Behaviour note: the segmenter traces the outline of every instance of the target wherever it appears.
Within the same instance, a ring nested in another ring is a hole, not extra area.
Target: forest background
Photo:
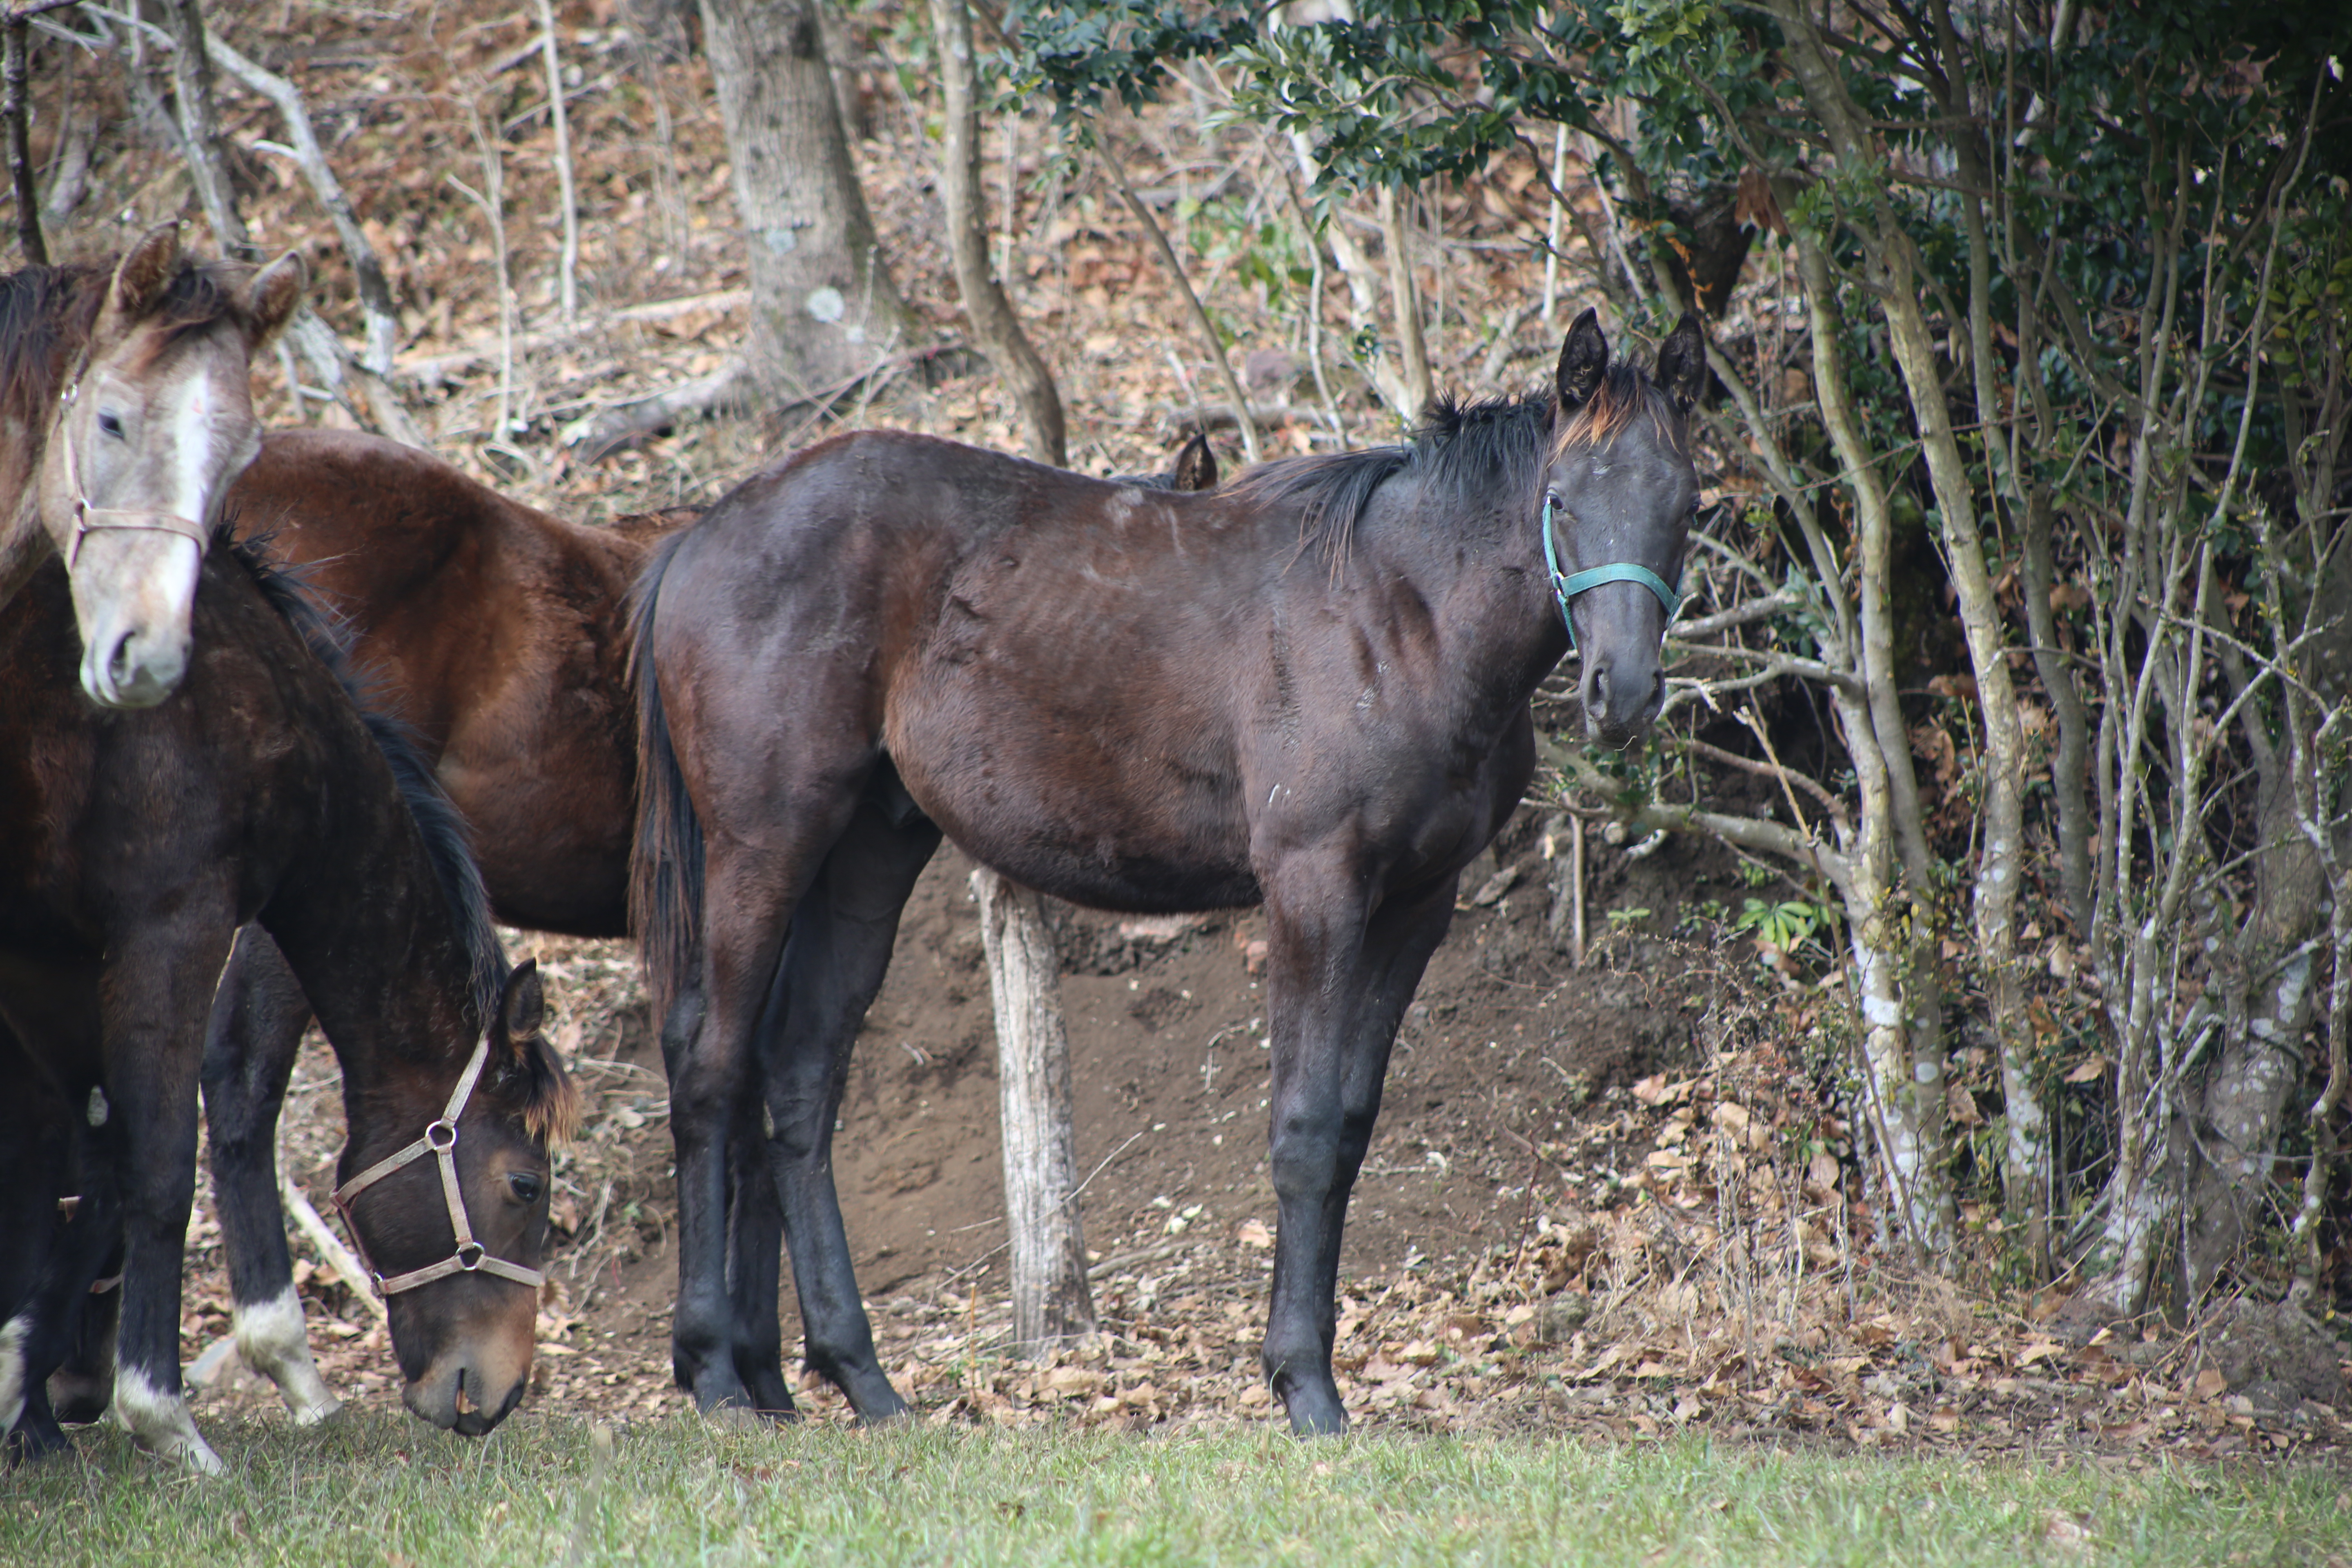
[[[31,197],[60,257],[101,253],[160,214],[198,212],[231,251],[304,247],[316,306],[269,377],[269,419],[356,424],[431,447],[509,493],[572,517],[709,501],[761,462],[847,425],[897,421],[1098,471],[1151,469],[1193,428],[1244,458],[1398,439],[1435,391],[1486,396],[1537,383],[1575,310],[1596,304],[1622,347],[1653,344],[1685,309],[1706,317],[1717,384],[1700,422],[1705,497],[1658,732],[1622,756],[1581,748],[1568,679],[1540,696],[1546,821],[1624,843],[1701,834],[1739,856],[1748,896],[1678,911],[1688,933],[1738,946],[1755,1037],[1821,1114],[1777,1124],[1755,1152],[1849,1196],[1856,1246],[2096,1329],[2152,1312],[2182,1325],[2247,1300],[2324,1325],[2347,1285],[2343,1147],[2352,1007],[2352,568],[2345,549],[2346,290],[2352,288],[2352,25],[2333,4],[1864,5],[1310,0],[1270,10],[1154,0],[825,5],[808,0],[583,0],[507,8],[149,0],[59,8],[21,26]]]

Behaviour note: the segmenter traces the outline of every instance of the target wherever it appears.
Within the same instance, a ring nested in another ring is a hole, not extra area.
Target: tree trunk
[[[1957,1237],[1957,1203],[1950,1181],[1940,986],[1937,976],[1930,862],[1907,735],[1897,698],[1889,598],[1893,519],[1887,490],[1869,448],[1845,371],[1835,284],[1820,237],[1800,226],[1791,231],[1807,301],[1817,399],[1855,506],[1858,613],[1853,637],[1864,689],[1860,701],[1841,691],[1834,699],[1861,797],[1853,892],[1848,897],[1865,1061],[1890,1199],[1908,1235],[1927,1258],[1941,1260]],[[1899,858],[1908,886],[1908,900],[1897,899],[1892,877]],[[1838,581],[1834,561],[1818,566],[1825,584]]]
[[[902,346],[915,326],[879,254],[874,228],[853,164],[824,53],[816,0],[701,0],[705,43],[726,129],[739,215],[747,240],[753,301],[750,364],[763,395],[777,406],[831,400],[856,384]]]
[[[199,0],[169,0],[167,15],[173,44],[173,68],[180,129],[184,142],[186,162],[209,224],[226,250],[236,259],[253,260],[257,255],[235,200],[213,90],[213,64],[205,41],[205,26]]]
[[[1068,1046],[1060,1003],[1057,954],[1040,896],[982,867],[971,874],[991,976],[998,1045],[1005,1194],[1010,1246],[1014,1353],[1032,1360],[1097,1330],[1077,1200]]]
[[[1433,395],[1433,384],[1428,361],[1420,301],[1412,268],[1406,214],[1394,187],[1383,186],[1380,195],[1380,207],[1400,353],[1402,363],[1406,394],[1412,406],[1406,418],[1416,423],[1422,418]]]
[[[989,266],[987,225],[981,174],[981,126],[971,16],[966,0],[929,0],[945,100],[945,131],[940,153],[940,188],[946,218],[949,246],[959,289],[973,336],[1000,372],[1022,413],[1032,457],[1057,467],[1067,466],[1064,412],[1052,374],[1025,335],[1005,293]]]

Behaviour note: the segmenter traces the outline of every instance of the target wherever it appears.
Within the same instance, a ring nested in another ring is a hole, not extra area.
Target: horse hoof
[[[1327,1392],[1298,1390],[1291,1393],[1286,1403],[1294,1436],[1304,1437],[1342,1436],[1346,1430],[1349,1419],[1334,1388]]]
[[[344,1408],[343,1402],[330,1394],[323,1401],[291,1409],[292,1419],[297,1426],[315,1426],[329,1421],[340,1414]]]

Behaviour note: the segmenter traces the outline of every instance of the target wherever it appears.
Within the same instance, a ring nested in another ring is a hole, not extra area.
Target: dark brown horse
[[[350,1136],[341,1164],[353,1231],[392,1289],[391,1329],[410,1407],[439,1426],[485,1431],[520,1400],[533,1351],[538,1265],[546,1232],[547,1142],[575,1115],[576,1093],[537,1033],[542,1005],[535,968],[507,971],[458,821],[394,726],[362,712],[330,665],[341,658],[319,626],[298,631],[299,602],[229,550],[206,556],[193,606],[193,657],[174,700],[129,714],[96,712],[75,681],[80,650],[62,564],[41,569],[0,619],[0,1024],[23,1047],[39,1086],[1,1089],[10,1105],[89,1106],[125,1253],[112,1409],[141,1443],[203,1470],[219,1468],[181,1400],[178,1357],[182,1249],[193,1193],[199,1067],[215,984],[238,927],[256,919],[272,932],[338,1052]],[[433,1168],[443,1147],[462,1206],[453,1213]],[[426,1143],[379,1178],[370,1169],[420,1139]],[[48,1368],[18,1365],[18,1396]]]
[[[692,510],[626,519],[610,530],[575,525],[501,496],[431,455],[356,432],[271,432],[226,503],[232,531],[301,574],[306,587],[334,613],[374,703],[395,714],[469,829],[493,911],[509,924],[594,938],[624,935],[635,773],[635,721],[626,672],[624,599],[651,542],[693,520]],[[274,1381],[299,1422],[320,1420],[341,1406],[315,1369],[293,1280],[278,1192],[275,1134],[289,1076],[312,1011],[267,931],[248,926],[223,973],[204,1059],[203,1087],[215,1200],[229,1268],[235,1337],[245,1362]]]
[[[493,910],[508,924],[590,937],[624,936],[636,773],[635,710],[625,668],[625,597],[652,544],[699,515],[685,509],[624,519],[609,529],[578,526],[497,494],[438,458],[376,437],[336,431],[270,433],[227,501],[232,531],[302,572],[306,586],[336,611],[375,700],[401,717],[470,829]],[[306,1341],[279,1205],[274,1142],[278,1111],[310,1010],[265,932],[247,929],[223,978],[203,1070],[214,1190],[228,1259],[236,1342],[246,1362],[275,1381],[299,1420],[317,1420],[340,1406],[316,1372]],[[1168,475],[1138,481],[1177,489],[1213,488],[1218,470],[1206,441],[1192,437]],[[779,1344],[770,1279],[765,1343]],[[762,1179],[751,1200],[772,1215]],[[777,1252],[772,1217],[766,1253]]]
[[[907,1408],[877,1363],[832,1185],[830,1143],[853,1037],[884,973],[902,904],[943,832],[975,858],[1031,887],[1093,907],[1160,913],[1265,903],[1269,917],[1272,1165],[1280,1218],[1264,1367],[1298,1431],[1335,1432],[1346,1420],[1329,1363],[1344,1208],[1370,1137],[1396,1024],[1452,918],[1457,876],[1514,809],[1534,765],[1528,697],[1576,637],[1589,734],[1622,747],[1654,718],[1664,694],[1658,655],[1696,493],[1686,415],[1707,371],[1695,318],[1663,344],[1654,377],[1616,365],[1590,311],[1565,341],[1554,394],[1437,412],[1410,446],[1264,464],[1212,496],[1156,494],[910,435],[868,432],[827,440],[747,481],[655,554],[636,605],[644,781],[634,898],[670,1079],[680,1218],[674,1371],[702,1408],[790,1409],[789,1393],[767,1370],[756,1300],[761,1251],[730,1200],[761,1150],[782,1205],[812,1364],[870,1419]]]
[[[92,700],[114,709],[152,706],[173,691],[188,656],[188,616],[200,558],[217,519],[226,485],[251,458],[258,431],[249,395],[249,358],[290,316],[302,292],[303,267],[292,253],[258,273],[226,265],[202,266],[180,256],[175,224],[149,233],[116,263],[28,268],[0,279],[0,606],[54,553],[67,558],[84,648],[79,679]]]

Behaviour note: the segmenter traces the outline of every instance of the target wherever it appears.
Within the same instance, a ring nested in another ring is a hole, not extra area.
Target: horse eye
[[[101,411],[97,417],[97,423],[100,431],[108,437],[120,439],[124,437],[124,426],[121,420],[113,413]]]
[[[543,1189],[541,1180],[535,1175],[522,1173],[509,1174],[508,1179],[511,1190],[517,1200],[526,1205],[533,1205],[539,1200]]]

